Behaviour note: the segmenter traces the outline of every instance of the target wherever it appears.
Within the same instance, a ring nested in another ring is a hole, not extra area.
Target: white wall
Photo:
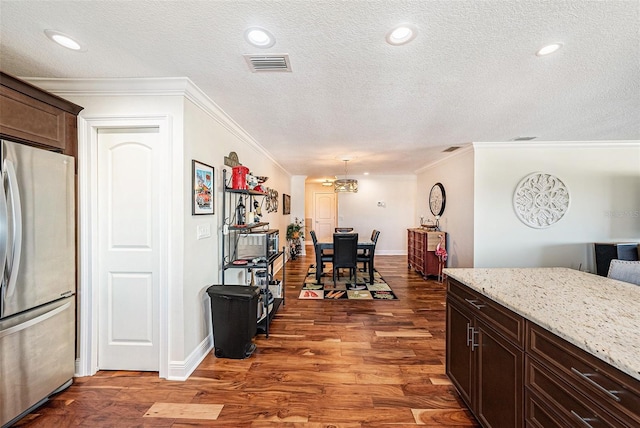
[[[426,167],[418,171],[416,211],[413,213],[415,226],[419,224],[420,216],[435,222],[434,217],[430,210],[428,201],[431,188],[438,182],[442,183],[445,189],[446,200],[444,212],[440,220],[440,230],[447,232],[448,267],[473,267],[474,263],[474,155],[471,145],[452,153],[449,157]]]
[[[592,242],[640,241],[640,141],[630,142],[568,142],[510,143],[475,143],[475,216],[474,221],[475,237],[474,250],[476,267],[563,266],[595,272]],[[522,223],[515,215],[512,202],[513,192],[522,178],[533,172],[542,172],[555,175],[565,183],[570,193],[570,209],[559,222],[545,229],[533,229]]]
[[[338,193],[338,215],[337,224],[341,226],[354,227],[354,231],[365,237],[369,238],[373,229],[381,231],[376,248],[376,254],[387,255],[407,255],[407,229],[416,225],[414,216],[416,203],[415,196],[417,191],[415,175],[402,175],[400,176],[349,176],[358,180],[358,193]],[[385,206],[378,206],[378,202],[382,202]]]
[[[166,172],[170,177],[170,188],[164,189],[170,202],[165,208],[170,222],[167,263],[168,306],[160,309],[165,311],[168,322],[168,340],[166,352],[169,366],[168,377],[175,379],[185,378],[205,354],[211,343],[210,309],[206,288],[221,281],[221,229],[224,218],[221,208],[222,194],[222,169],[226,168],[230,173],[230,168],[223,165],[225,155],[234,150],[238,154],[240,162],[256,174],[270,177],[266,185],[279,191],[280,205],[277,213],[266,214],[263,219],[284,236],[289,216],[282,216],[282,193],[290,194],[291,178],[270,155],[186,78],[170,78],[165,79],[32,79],[32,83],[85,107],[80,116],[91,117],[168,116],[171,125],[169,151],[170,166]],[[215,167],[215,215],[191,216],[191,162],[193,158]],[[196,227],[202,224],[210,224],[211,238],[196,240]],[[239,282],[244,282],[243,271],[239,270],[234,275]]]

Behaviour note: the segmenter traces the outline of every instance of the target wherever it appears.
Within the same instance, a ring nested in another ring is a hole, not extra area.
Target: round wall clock
[[[429,204],[430,210],[434,216],[441,216],[445,209],[446,200],[446,196],[444,186],[440,183],[436,183],[431,189],[429,196]]]

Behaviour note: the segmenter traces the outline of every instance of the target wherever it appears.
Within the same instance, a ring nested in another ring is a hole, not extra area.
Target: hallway
[[[304,276],[313,259],[313,252],[287,264],[286,305],[279,311],[271,325],[271,337],[256,336],[256,352],[246,360],[217,359],[210,353],[186,382],[160,380],[155,372],[100,372],[95,376],[76,379],[74,385],[18,424],[25,427],[68,427],[72,426],[111,427],[185,427],[201,426],[242,427],[342,427],[477,426],[444,373],[445,343],[445,287],[433,280],[424,281],[418,274],[407,269],[406,256],[376,256],[376,267],[400,299],[393,301],[322,301],[297,299]]]

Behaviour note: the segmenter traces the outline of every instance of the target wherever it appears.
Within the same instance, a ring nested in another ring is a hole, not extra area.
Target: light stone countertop
[[[444,273],[528,319],[640,381],[640,286],[566,268],[445,268]]]

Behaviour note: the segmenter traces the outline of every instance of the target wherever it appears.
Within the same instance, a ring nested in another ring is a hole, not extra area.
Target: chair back
[[[337,233],[333,235],[333,242],[334,252],[333,261],[334,267],[357,267],[357,255],[358,233]]]
[[[640,261],[633,261],[613,259],[611,261],[608,273],[608,278],[614,279],[631,283],[636,285],[640,285]]]
[[[372,236],[371,240],[373,243],[375,248],[378,239],[380,234],[380,231],[376,230],[374,230],[372,234]]]
[[[316,234],[314,230],[310,230],[310,234],[313,242],[314,248],[317,244],[318,243]]]

